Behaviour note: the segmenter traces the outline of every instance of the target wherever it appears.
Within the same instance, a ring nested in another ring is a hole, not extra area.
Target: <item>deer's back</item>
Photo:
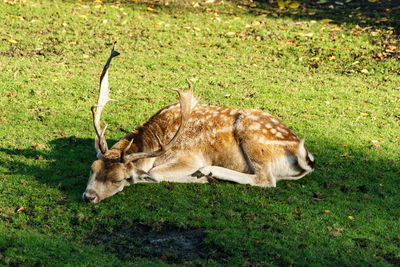
[[[195,158],[204,161],[204,165],[215,165],[242,172],[251,172],[249,165],[243,151],[243,146],[259,151],[259,158],[263,161],[268,160],[272,154],[277,152],[282,153],[282,146],[289,146],[298,142],[298,137],[287,127],[280,121],[269,114],[258,110],[243,110],[205,105],[198,104],[193,110],[186,129],[180,139],[171,150],[156,160],[155,165],[178,159],[191,161]],[[180,107],[178,103],[167,107],[163,109],[152,118],[155,121],[164,124],[163,142],[167,142],[172,138],[178,129],[180,122]]]

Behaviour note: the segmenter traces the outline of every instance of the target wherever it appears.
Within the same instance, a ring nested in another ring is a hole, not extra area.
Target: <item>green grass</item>
[[[360,15],[342,7],[343,11],[302,4],[297,13],[260,3],[201,2],[199,8],[184,2],[134,3],[113,3],[55,2],[26,0],[15,4],[5,1],[0,8],[0,119],[0,265],[70,265],[109,266],[178,264],[189,265],[310,265],[314,266],[363,265],[385,266],[400,263],[400,182],[400,71],[398,37],[392,19],[400,9],[390,6],[391,15],[381,24],[382,12],[371,16],[359,9]],[[185,77],[191,78],[201,103],[242,108],[258,108],[269,112],[280,118],[300,136],[306,136],[307,147],[316,156],[317,168],[313,173],[298,181],[278,183],[276,188],[260,188],[220,182],[204,185],[162,183],[130,186],[120,193],[95,205],[88,205],[80,200],[86,186],[90,165],[95,158],[90,106],[96,102],[99,76],[114,40],[118,40],[119,57],[114,60],[110,72],[111,96],[119,101],[107,105],[102,120],[108,123],[107,139],[113,143],[165,105],[176,101],[176,95],[168,88],[185,87]],[[174,239],[178,234],[196,245],[192,257]],[[167,241],[147,239],[159,235]],[[194,241],[190,238],[200,231],[202,235]],[[323,18],[334,19],[328,24]]]

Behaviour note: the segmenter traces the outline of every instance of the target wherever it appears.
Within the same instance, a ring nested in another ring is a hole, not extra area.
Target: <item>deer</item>
[[[102,129],[100,123],[102,111],[107,102],[115,100],[109,98],[108,71],[112,59],[121,54],[116,51],[114,42],[111,52],[100,77],[99,95],[97,105],[91,107],[95,137],[95,149],[98,157],[91,166],[89,180],[85,191],[82,196],[83,200],[89,203],[96,203],[121,191],[127,186],[138,183],[176,182],[181,183],[207,183],[213,180],[224,181],[262,187],[275,187],[279,180],[298,180],[315,169],[315,159],[305,146],[304,139],[301,139],[278,119],[268,113],[258,110],[244,110],[200,104],[194,96],[191,81],[187,79],[189,89],[185,92],[179,89],[171,89],[178,93],[179,102],[162,108],[146,121],[124,136],[109,149],[104,135],[107,125]]]

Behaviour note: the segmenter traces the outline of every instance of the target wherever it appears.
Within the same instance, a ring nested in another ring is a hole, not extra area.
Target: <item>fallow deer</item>
[[[315,163],[313,156],[305,147],[304,142],[279,120],[268,113],[256,110],[243,110],[198,104],[193,95],[192,85],[188,79],[189,89],[186,93],[174,88],[179,93],[179,103],[167,106],[160,110],[147,121],[136,128],[109,149],[104,135],[107,125],[101,130],[100,119],[102,110],[109,100],[108,71],[112,58],[119,55],[114,46],[100,78],[100,92],[97,105],[92,107],[94,129],[96,133],[95,144],[98,159],[92,165],[88,185],[82,197],[87,202],[96,203],[120,191],[126,186],[137,183],[166,181],[186,183],[190,182],[207,183],[210,178],[238,183],[264,187],[275,187],[278,180],[286,179],[291,180],[300,179],[314,169]]]

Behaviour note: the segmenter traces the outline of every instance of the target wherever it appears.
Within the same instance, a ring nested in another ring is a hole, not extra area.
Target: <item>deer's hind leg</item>
[[[271,155],[275,155],[274,154],[279,151],[275,151],[277,148],[273,146],[268,146],[261,144],[255,144],[255,140],[249,139],[249,137],[245,137],[240,143],[240,145],[244,158],[245,158],[249,168],[253,171],[255,177],[254,180],[254,185],[258,186],[267,187],[276,187],[276,178],[272,172],[272,160]]]

